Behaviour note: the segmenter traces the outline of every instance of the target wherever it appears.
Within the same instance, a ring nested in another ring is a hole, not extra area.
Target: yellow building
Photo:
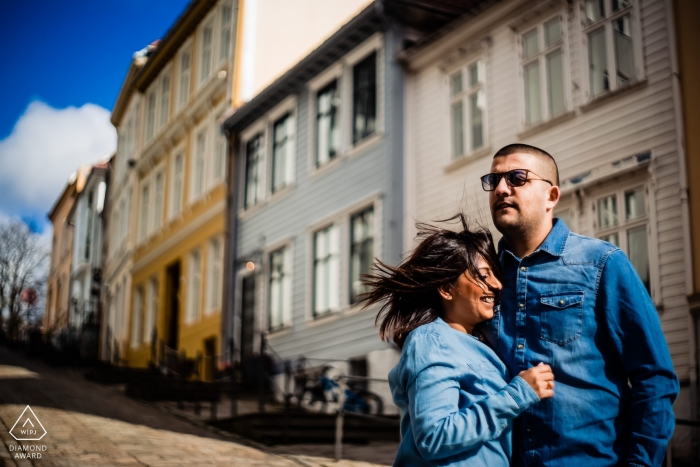
[[[133,177],[131,221],[130,282],[131,301],[126,301],[128,312],[128,335],[123,356],[128,366],[143,367],[155,358],[160,360],[164,352],[184,352],[189,359],[200,353],[213,363],[222,350],[220,338],[224,242],[224,210],[226,199],[227,143],[220,131],[220,118],[230,108],[239,2],[235,0],[194,0],[161,41],[145,54],[145,63],[133,77],[131,87],[140,97],[134,115],[136,122],[134,149],[125,163]],[[128,145],[128,125],[124,125],[124,144]],[[204,376],[208,377],[210,369],[204,364]]]

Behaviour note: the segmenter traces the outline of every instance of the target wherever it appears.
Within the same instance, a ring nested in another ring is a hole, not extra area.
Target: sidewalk
[[[77,467],[82,466],[124,466],[131,465],[161,467],[188,465],[257,467],[315,467],[326,466],[349,467],[367,467],[380,465],[367,462],[346,460],[336,463],[328,456],[332,454],[332,445],[309,445],[262,447],[239,438],[212,430],[203,424],[177,413],[125,397],[117,391],[86,380],[69,370],[51,367],[0,347],[0,418],[0,466],[24,467],[35,466]],[[15,441],[8,432],[28,404],[47,431],[46,436],[39,441]],[[19,444],[47,446],[40,459],[19,459],[17,449]],[[365,458],[376,462],[381,450],[390,457],[394,447],[360,446]],[[209,415],[207,407],[202,410],[203,417]],[[346,451],[357,447],[344,445]]]

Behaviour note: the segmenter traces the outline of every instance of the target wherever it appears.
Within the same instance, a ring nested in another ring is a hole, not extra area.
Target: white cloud
[[[70,175],[81,165],[94,163],[112,154],[116,148],[116,131],[109,121],[110,111],[93,104],[86,104],[79,108],[55,109],[40,101],[35,101],[30,104],[17,122],[11,134],[0,143],[0,218],[12,216],[45,216],[63,190]]]

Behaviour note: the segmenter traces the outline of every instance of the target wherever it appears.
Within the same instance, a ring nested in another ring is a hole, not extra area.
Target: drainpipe
[[[690,237],[690,221],[685,142],[680,83],[680,74],[677,51],[676,37],[674,2],[670,0],[665,2],[668,27],[672,86],[674,105],[674,112],[679,165],[679,174],[681,186],[680,193],[683,231],[683,241],[685,253],[686,293],[689,297],[694,292],[693,269],[693,258]],[[689,357],[690,399],[692,420],[698,420],[698,390],[696,326],[692,313],[688,313],[688,319],[690,352]],[[697,450],[698,442],[697,428],[692,428],[692,444]]]

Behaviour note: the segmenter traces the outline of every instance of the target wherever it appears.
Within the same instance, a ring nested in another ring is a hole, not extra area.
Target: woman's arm
[[[422,457],[429,461],[444,458],[465,452],[478,447],[491,440],[499,437],[509,422],[531,405],[541,400],[534,389],[522,377],[517,376],[500,391],[461,409],[458,408],[459,392],[458,374],[446,350],[436,335],[425,335],[410,344],[412,348],[405,350],[417,353],[421,352],[408,368],[413,377],[408,386],[409,410],[415,444]]]

